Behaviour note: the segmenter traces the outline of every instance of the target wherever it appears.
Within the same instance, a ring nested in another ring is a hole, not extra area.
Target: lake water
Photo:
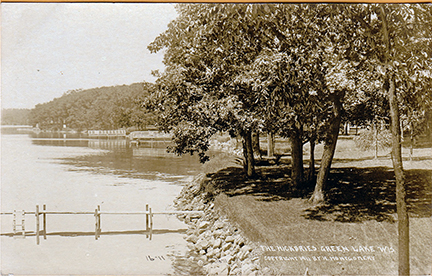
[[[170,210],[174,210],[173,201],[180,191],[183,183],[192,179],[202,168],[196,156],[187,156],[179,157],[166,153],[165,145],[158,143],[138,147],[132,146],[124,139],[99,140],[95,139],[78,140],[74,139],[47,140],[27,135],[2,135],[1,140],[1,209],[3,213],[15,210],[35,211],[36,205],[46,205],[48,211],[80,211],[93,212],[99,204],[102,211],[129,212],[144,211],[147,203],[155,212]],[[1,274],[131,274],[152,275],[188,273],[181,261],[187,250],[184,233],[188,227],[174,216],[162,215],[154,215],[153,235],[151,240],[141,231],[145,229],[145,215],[101,215],[102,236],[96,241],[94,235],[95,220],[93,215],[47,215],[47,240],[41,238],[39,246],[35,243],[35,215],[26,215],[25,225],[28,236],[24,238],[7,236],[3,234],[13,232],[11,215],[1,215]],[[48,235],[65,231],[69,235]]]

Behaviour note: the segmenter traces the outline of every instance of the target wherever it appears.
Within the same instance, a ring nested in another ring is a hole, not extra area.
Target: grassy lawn
[[[253,180],[246,179],[239,167],[224,168],[213,175],[213,188],[223,192],[215,198],[215,206],[240,228],[248,238],[260,245],[262,265],[269,267],[280,274],[289,275],[309,274],[314,275],[364,275],[397,274],[397,220],[395,200],[395,183],[389,155],[385,152],[377,159],[373,159],[373,152],[359,152],[351,139],[340,139],[338,144],[327,189],[327,202],[319,206],[312,206],[307,200],[308,194],[296,195],[290,188],[290,168],[288,159],[283,159],[280,165],[257,167],[258,178]],[[415,149],[413,158],[410,162],[404,149],[404,164],[410,216],[410,235],[411,271],[412,275],[431,275],[432,268],[432,148]],[[322,147],[318,145],[316,156],[321,156]],[[308,157],[307,146],[305,148],[305,161]]]

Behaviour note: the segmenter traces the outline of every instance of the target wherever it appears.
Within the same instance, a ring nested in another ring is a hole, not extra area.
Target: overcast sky
[[[162,53],[150,54],[146,46],[160,33],[166,30],[168,23],[177,16],[172,4],[79,4],[3,3],[1,7],[1,78],[1,96],[2,108],[33,108],[36,104],[46,102],[61,96],[64,92],[75,89],[128,84],[136,82],[156,80],[150,74],[151,70],[163,69]]]

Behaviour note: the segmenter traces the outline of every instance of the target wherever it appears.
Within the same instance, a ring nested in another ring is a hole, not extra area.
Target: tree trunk
[[[314,158],[315,143],[315,139],[313,136],[310,141],[310,159],[309,172],[308,179],[310,183],[313,183],[315,179],[315,163]]]
[[[269,157],[273,157],[274,155],[274,150],[275,146],[274,141],[274,134],[270,132],[269,131],[267,138],[268,142],[268,146],[267,155]]]
[[[310,201],[316,204],[320,203],[324,201],[324,192],[325,184],[327,180],[330,170],[332,161],[336,147],[339,131],[341,121],[342,109],[342,100],[344,96],[344,91],[339,95],[335,95],[333,102],[333,118],[330,123],[328,134],[324,142],[324,149],[322,157],[321,164],[317,177],[317,181],[312,197],[311,195]]]
[[[401,136],[399,112],[398,107],[398,103],[393,76],[390,77],[389,97],[391,121],[392,143],[392,159],[396,182],[396,197],[398,220],[398,228],[399,246],[398,250],[399,258],[399,275],[409,275],[410,268],[409,265],[409,220],[406,202],[406,195],[401,148]]]
[[[409,220],[406,203],[406,193],[404,185],[404,176],[402,162],[400,120],[398,106],[398,101],[396,93],[394,77],[390,71],[389,73],[390,55],[390,48],[389,31],[388,31],[386,15],[383,4],[380,7],[380,16],[382,20],[383,37],[386,45],[385,61],[389,85],[388,90],[391,122],[392,142],[392,160],[396,181],[396,197],[398,220],[398,258],[399,264],[398,271],[399,275],[409,275],[410,271],[409,254]]]
[[[252,178],[255,174],[255,170],[254,157],[252,143],[252,136],[251,131],[246,131],[242,133],[243,143],[244,165],[244,170],[247,176]]]
[[[373,123],[374,131],[374,138],[375,150],[374,159],[378,159],[378,128],[376,122]]]
[[[260,140],[259,133],[258,131],[254,131],[253,133],[252,131],[252,142],[253,150],[254,154],[260,158],[261,158]]]
[[[403,121],[401,121],[401,142],[404,142],[405,140],[405,134],[406,136],[405,132],[404,128],[405,128]]]
[[[298,130],[294,130],[292,133],[291,140],[291,155],[292,159],[291,170],[291,178],[293,182],[295,189],[300,189],[303,181],[303,175],[304,171],[303,164],[303,146],[300,134]]]
[[[410,132],[410,152],[409,157],[410,155],[410,160],[411,162],[413,158],[413,154],[414,140],[413,129],[413,125],[411,121]]]

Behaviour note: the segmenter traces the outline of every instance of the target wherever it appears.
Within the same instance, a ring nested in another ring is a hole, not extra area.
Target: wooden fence
[[[145,228],[146,236],[151,240],[153,232],[153,215],[180,215],[187,214],[204,215],[203,211],[173,211],[155,212],[146,204],[146,211],[129,212],[101,211],[100,205],[97,206],[94,211],[47,211],[45,203],[40,211],[39,205],[36,205],[35,212],[29,212],[22,210],[14,210],[14,212],[2,212],[0,215],[13,215],[13,237],[19,233],[24,237],[26,236],[25,223],[25,215],[35,215],[36,223],[35,233],[36,239],[36,243],[40,245],[40,237],[42,234],[44,239],[47,239],[47,215],[93,215],[95,219],[95,230],[94,232],[95,240],[98,240],[102,233],[101,228],[101,215],[145,215]],[[21,231],[16,230],[20,227]]]

